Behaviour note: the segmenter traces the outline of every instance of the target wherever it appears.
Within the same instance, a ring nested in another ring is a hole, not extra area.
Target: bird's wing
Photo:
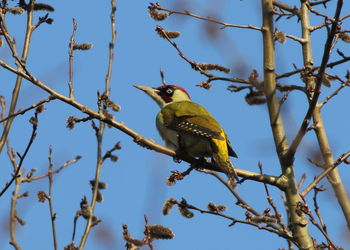
[[[201,106],[197,104],[192,102],[185,102],[178,102],[170,104],[163,108],[161,112],[163,117],[165,126],[176,131],[188,133],[202,137],[203,137],[221,140],[225,140],[224,131],[215,119],[211,116],[209,112]]]
[[[225,132],[227,145],[228,150],[228,154],[233,157],[238,158],[238,156],[232,148],[231,142],[229,140],[226,134]]]

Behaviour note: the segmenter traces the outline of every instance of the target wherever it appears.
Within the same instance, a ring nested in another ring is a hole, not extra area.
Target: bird
[[[186,90],[180,86],[164,84],[156,88],[135,84],[134,87],[143,91],[155,101],[161,109],[156,117],[156,126],[160,135],[165,142],[166,146],[176,151],[177,155],[187,154],[189,156],[197,158],[211,158],[214,164],[231,179],[239,179],[230,160],[229,156],[238,158],[224,130],[221,126],[209,112],[205,108],[191,100],[190,96]]]

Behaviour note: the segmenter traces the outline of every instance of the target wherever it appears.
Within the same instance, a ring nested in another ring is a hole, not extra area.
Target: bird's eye
[[[172,89],[168,89],[167,88],[166,93],[170,95],[171,93],[172,95],[173,91]]]

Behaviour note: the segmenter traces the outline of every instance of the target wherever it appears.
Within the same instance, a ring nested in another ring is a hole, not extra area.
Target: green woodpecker
[[[156,125],[159,133],[165,142],[167,147],[175,150],[181,154],[184,153],[194,157],[211,157],[215,164],[225,173],[231,178],[238,178],[228,156],[238,157],[233,150],[224,130],[220,125],[206,109],[192,101],[188,93],[181,87],[174,85],[164,85],[154,88],[138,85],[133,86],[143,91],[153,99],[159,105],[161,109],[156,118]]]

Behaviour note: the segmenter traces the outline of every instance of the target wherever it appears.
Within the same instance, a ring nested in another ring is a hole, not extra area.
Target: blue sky
[[[174,15],[159,24],[151,19],[147,11],[148,1],[117,1],[117,38],[111,85],[111,98],[123,108],[115,117],[144,136],[162,144],[155,127],[155,116],[160,108],[132,85],[137,84],[152,86],[161,85],[159,69],[163,69],[168,83],[173,83],[186,88],[194,101],[206,107],[217,119],[225,129],[239,158],[232,161],[236,167],[258,172],[257,162],[262,162],[266,174],[279,175],[280,171],[265,106],[248,106],[244,100],[246,92],[232,93],[226,90],[227,82],[214,82],[212,90],[208,91],[194,86],[205,79],[178,56],[176,51],[167,41],[160,38],[154,31],[156,25],[161,25],[167,30],[181,31],[181,35],[176,42],[188,58],[197,62],[218,63],[232,68],[232,76],[248,77],[252,69],[257,69],[262,78],[262,55],[261,34],[257,31],[214,27],[217,36],[209,37],[204,22]],[[179,200],[183,197],[191,204],[204,209],[209,202],[228,205],[228,214],[236,218],[245,218],[243,210],[235,205],[235,200],[223,186],[210,176],[195,172],[170,188],[165,184],[171,170],[186,170],[187,163],[176,164],[168,157],[143,148],[134,143],[131,138],[115,129],[107,129],[104,138],[104,150],[110,149],[117,141],[121,142],[122,150],[118,151],[119,161],[115,163],[107,161],[102,168],[101,181],[108,183],[108,189],[103,191],[105,202],[96,205],[95,215],[102,219],[102,223],[93,229],[85,249],[123,249],[122,224],[127,224],[133,237],[143,238],[144,214],[148,215],[150,224],[161,224],[172,228],[176,236],[173,240],[156,241],[155,249],[276,249],[286,247],[285,241],[279,237],[245,225],[228,226],[231,222],[218,217],[198,213],[191,219],[185,219],[175,208],[167,217],[161,214],[162,205],[169,196]],[[68,94],[68,45],[72,30],[72,18],[76,18],[78,25],[76,43],[90,42],[94,47],[89,51],[76,51],[74,58],[74,83],[76,100],[96,110],[96,91],[103,92],[108,60],[108,44],[110,40],[110,1],[54,1],[55,12],[49,15],[54,19],[53,25],[43,25],[34,33],[28,59],[27,68],[37,77],[60,93]],[[45,106],[46,111],[39,116],[38,135],[23,166],[26,171],[36,167],[38,174],[47,172],[49,144],[53,146],[54,169],[78,155],[83,156],[80,161],[54,177],[53,199],[60,250],[70,243],[75,213],[83,196],[92,197],[89,182],[94,176],[96,157],[96,138],[89,122],[79,124],[72,130],[66,129],[66,119],[71,115],[82,116],[78,111],[59,101],[55,101]],[[26,221],[25,227],[18,226],[17,239],[23,249],[50,249],[52,245],[48,204],[37,203],[36,193],[40,190],[48,191],[48,179],[22,184],[21,192],[29,191],[29,197],[19,200],[17,210],[20,217]],[[161,1],[164,7],[186,9],[204,16],[215,16],[227,23],[261,25],[260,1],[208,1]],[[350,95],[347,88],[324,107],[324,121],[335,157],[349,150],[349,118],[346,112]],[[349,247],[344,219],[327,182],[322,181],[328,192],[319,194],[319,203],[330,234],[335,243],[344,248]],[[289,141],[293,138],[307,109],[306,101],[303,95],[292,92],[283,109],[283,116]],[[318,150],[314,134],[308,133],[297,154],[295,166],[298,180],[303,173],[307,173],[306,185],[321,171],[307,162],[310,152]],[[300,45],[288,39],[285,44],[276,44],[276,69],[278,73],[293,69],[293,62],[300,68],[302,64]],[[20,153],[24,152],[32,127],[28,122],[32,112],[16,118],[9,136],[12,147]],[[237,188],[238,193],[259,211],[264,211],[268,206],[262,184],[248,181]],[[8,217],[12,188],[1,198],[0,215],[0,249],[13,249],[8,243]],[[24,81],[18,108],[24,108],[48,96],[43,91]],[[7,24],[20,49],[23,39],[24,16],[7,15]],[[1,95],[8,97],[12,91],[15,76],[0,68]],[[319,65],[325,39],[321,31],[316,31],[312,40],[315,65]],[[281,30],[300,37],[299,24],[293,19],[279,21],[276,26]],[[0,157],[0,185],[9,179],[11,167],[4,150]],[[3,45],[0,49],[0,58],[13,65],[13,60],[7,47]],[[285,217],[279,191],[271,187],[270,192]],[[81,218],[78,223],[76,242],[80,242],[85,222]],[[280,83],[303,85],[297,75]],[[343,77],[349,67],[348,63],[333,71]],[[331,89],[322,88],[321,101],[336,89],[336,84]],[[345,165],[341,165],[339,170],[344,181],[350,177]],[[325,241],[317,230],[310,224],[310,232],[320,241]],[[349,47],[346,43],[338,43],[344,54],[350,55]],[[345,1],[342,14],[349,13],[350,4]],[[313,26],[321,22],[321,18],[312,18]],[[329,5],[329,13],[333,14],[335,6]],[[331,62],[340,58],[336,55],[332,55]],[[342,24],[349,29],[349,19]],[[37,12],[35,20],[45,13]]]

